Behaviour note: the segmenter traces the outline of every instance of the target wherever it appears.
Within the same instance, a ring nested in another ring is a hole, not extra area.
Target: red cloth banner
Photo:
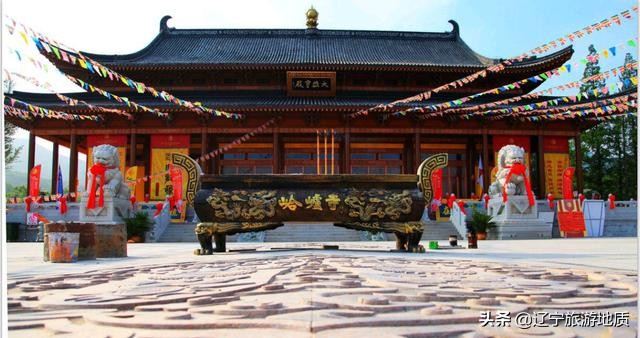
[[[40,187],[41,165],[36,165],[30,170],[29,179],[29,196],[31,196],[35,197],[39,196],[40,188]]]
[[[528,199],[529,205],[533,206],[535,203],[530,183],[526,175],[526,170],[525,166],[519,163],[515,163],[510,167],[504,167],[510,169],[505,180],[506,182],[510,182],[511,174],[520,175],[524,177],[525,187]],[[506,183],[502,192],[503,202],[507,203]]]
[[[432,188],[434,192],[433,199],[436,200],[440,201],[442,198],[442,180],[443,172],[442,168],[440,168],[433,171],[431,176],[431,180]]]
[[[103,208],[104,204],[104,187],[106,167],[103,163],[98,163],[93,165],[90,169],[91,174],[93,175],[91,185],[89,192],[89,197],[87,203],[86,208],[91,209],[96,208],[95,201],[95,197],[97,188],[96,186],[97,182],[97,178],[100,177],[100,186],[98,206]]]
[[[564,170],[563,175],[563,186],[562,184],[563,190],[563,199],[573,199],[573,192],[572,183],[573,177],[575,170],[575,168],[571,167],[569,167]]]
[[[181,213],[181,209],[182,204],[178,202],[182,200],[182,173],[180,168],[169,164],[169,172],[173,188],[173,193],[170,199],[171,209],[174,205],[178,204],[178,208]]]
[[[560,232],[562,237],[585,237],[586,231],[584,216],[582,210],[580,201],[572,199],[563,199],[558,201],[557,210],[558,221]]]

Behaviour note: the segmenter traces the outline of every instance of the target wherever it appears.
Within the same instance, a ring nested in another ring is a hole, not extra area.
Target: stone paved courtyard
[[[522,337],[534,336],[557,337],[633,337],[637,333],[637,239],[573,239],[506,241],[480,241],[478,250],[447,248],[448,243],[441,241],[442,250],[429,250],[424,255],[390,252],[393,242],[341,242],[339,250],[322,250],[323,243],[228,243],[229,249],[237,251],[209,256],[192,256],[196,244],[130,244],[128,258],[87,261],[70,264],[57,264],[42,262],[42,243],[8,243],[9,333],[10,337],[303,337],[458,337]],[[591,312],[604,313],[628,312],[629,327],[569,327],[562,319],[557,327],[538,327],[525,330],[516,328],[515,319],[518,313],[547,313],[566,318],[565,313]],[[497,311],[510,311],[510,327],[480,326],[480,318],[483,311],[490,311],[493,319]]]

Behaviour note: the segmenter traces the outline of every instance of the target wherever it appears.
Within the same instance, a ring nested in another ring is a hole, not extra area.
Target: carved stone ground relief
[[[572,337],[634,337],[637,320],[637,276],[635,272],[619,273],[464,260],[416,259],[407,256],[363,257],[346,253],[334,254],[296,252],[277,254],[266,258],[248,259],[238,254],[221,261],[201,259],[188,262],[137,266],[129,268],[107,268],[80,273],[8,281],[9,309],[9,332],[11,337],[42,336],[71,337],[195,337],[210,336],[257,337],[425,337],[434,335],[452,337],[515,337],[519,336]],[[558,327],[541,327],[524,330],[516,328],[512,318],[511,327],[481,327],[479,322],[482,311],[491,311],[494,317],[496,310],[509,311],[512,317],[521,312],[629,312],[629,327],[566,327],[562,321]]]

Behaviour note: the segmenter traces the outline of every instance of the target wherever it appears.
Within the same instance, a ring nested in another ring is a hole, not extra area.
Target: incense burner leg
[[[212,238],[213,237],[209,234],[197,234],[197,238],[200,244],[201,248],[196,250],[194,254],[201,255],[208,255],[213,253]]]
[[[399,232],[395,232],[396,240],[396,249],[399,250],[407,251],[407,244],[408,240],[407,238],[407,234]]]
[[[222,233],[216,233],[212,235],[215,242],[215,252],[226,252],[226,234]]]
[[[407,251],[412,252],[418,252],[418,248],[420,240],[422,236],[422,232],[414,231],[416,232],[409,233],[408,236],[408,242]]]

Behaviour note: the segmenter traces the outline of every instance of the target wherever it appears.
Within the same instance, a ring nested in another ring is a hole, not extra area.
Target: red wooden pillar
[[[27,194],[29,193],[30,189],[30,181],[29,177],[31,169],[35,166],[35,150],[36,146],[35,141],[35,135],[31,132],[29,133],[28,150],[28,158],[27,179]]]
[[[578,131],[575,137],[575,147],[576,165],[576,169],[577,187],[579,193],[583,193],[584,189],[583,172],[582,158],[581,143],[581,135],[579,131]]]
[[[489,169],[490,168],[489,163],[488,135],[488,132],[486,128],[483,128],[482,133],[482,139],[483,147],[482,145],[483,167],[483,191],[488,193],[489,184],[490,186],[491,173]]]
[[[129,150],[128,165],[129,167],[137,165],[136,164],[136,149],[137,151],[136,144],[136,133],[132,131],[130,135],[130,147],[129,145],[130,152]]]
[[[52,176],[51,191],[51,195],[53,195],[57,193],[56,189],[57,189],[58,166],[59,146],[58,141],[54,141],[53,144],[52,165]],[[64,194],[61,190],[60,194]]]
[[[351,174],[351,169],[350,140],[350,131],[348,127],[348,125],[344,132],[342,149],[343,149],[342,153],[343,155],[342,168],[341,172],[344,174]]]
[[[547,195],[546,189],[545,174],[545,167],[544,144],[544,135],[539,135],[537,136],[538,166],[537,170],[538,172],[538,179],[539,193],[538,197],[541,199],[545,199]]]
[[[413,173],[417,173],[418,168],[421,162],[421,137],[420,133],[417,129],[414,135],[414,143],[413,147],[414,152],[413,158],[414,156],[413,167]]]
[[[70,157],[69,180],[69,193],[77,193],[77,189],[76,184],[78,177],[78,151],[77,140],[77,136],[75,133],[70,135]]]
[[[280,165],[284,162],[281,160],[282,152],[281,153],[280,136],[278,130],[274,126],[273,135],[273,153],[272,162],[273,170],[273,174],[282,174],[282,165]]]
[[[202,156],[206,155],[209,151],[209,146],[208,148],[209,143],[207,139],[208,134],[207,133],[206,128],[203,128],[201,132],[201,156]],[[201,162],[200,161],[201,168],[204,173],[208,173],[209,171],[209,163],[206,159]]]

